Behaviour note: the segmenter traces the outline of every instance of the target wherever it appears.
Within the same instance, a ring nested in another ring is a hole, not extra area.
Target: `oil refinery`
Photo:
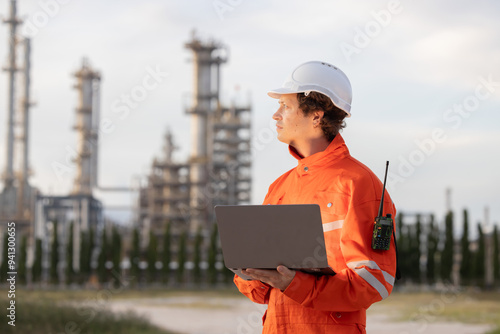
[[[16,222],[18,239],[22,235],[27,237],[27,267],[33,266],[36,239],[42,240],[44,271],[43,277],[47,278],[47,268],[51,251],[50,244],[55,232],[66,245],[72,235],[73,251],[71,264],[75,272],[79,272],[81,235],[92,229],[99,237],[104,229],[110,229],[104,216],[105,206],[96,195],[96,190],[116,192],[136,192],[137,204],[133,206],[133,227],[141,231],[143,248],[147,245],[150,232],[160,237],[169,224],[175,241],[182,232],[192,236],[200,231],[207,239],[214,224],[213,206],[220,204],[250,204],[252,186],[250,150],[251,105],[222,105],[220,98],[221,73],[223,64],[228,61],[228,49],[221,42],[200,40],[194,32],[185,45],[186,50],[192,54],[193,84],[191,101],[185,111],[185,116],[190,118],[191,126],[190,132],[191,142],[188,159],[182,162],[174,161],[173,153],[177,148],[173,132],[167,131],[164,136],[163,150],[150,163],[150,171],[143,178],[147,181],[135,188],[102,188],[98,182],[100,105],[101,95],[101,70],[94,69],[88,58],[83,58],[80,68],[72,74],[74,81],[60,85],[72,84],[77,93],[76,107],[73,128],[77,138],[77,153],[74,162],[76,170],[72,188],[64,195],[45,194],[30,183],[30,149],[43,150],[43,147],[31,147],[30,142],[30,128],[38,125],[29,123],[32,104],[30,98],[30,62],[31,46],[29,38],[20,37],[18,30],[23,23],[17,12],[17,1],[11,0],[9,10],[9,17],[3,21],[9,30],[8,61],[4,69],[8,82],[8,90],[5,103],[7,107],[6,142],[6,154],[2,176],[0,199],[0,232],[1,236],[8,222]],[[60,260],[67,263],[64,247],[60,247]],[[101,247],[98,241],[96,247]]]

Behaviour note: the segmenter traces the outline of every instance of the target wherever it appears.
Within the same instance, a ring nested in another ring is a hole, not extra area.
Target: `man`
[[[279,140],[289,145],[290,154],[298,160],[298,166],[285,173],[271,184],[263,204],[319,204],[321,211],[328,263],[337,274],[317,276],[279,266],[274,270],[245,269],[243,273],[254,278],[248,282],[235,275],[234,281],[240,291],[254,302],[269,304],[263,319],[263,333],[365,333],[366,319],[366,310],[371,304],[387,297],[392,291],[396,268],[394,239],[389,250],[373,250],[371,246],[374,221],[378,213],[383,185],[370,169],[351,156],[339,131],[345,126],[344,117],[350,117],[352,96],[350,83],[346,75],[335,66],[323,62],[313,61],[298,66],[280,89],[269,91],[268,95],[279,100],[279,107],[274,116]],[[395,216],[396,210],[388,194],[385,193],[384,214]]]

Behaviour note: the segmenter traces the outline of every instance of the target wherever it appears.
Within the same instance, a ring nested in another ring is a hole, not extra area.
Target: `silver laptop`
[[[291,269],[301,270],[315,274],[335,274],[328,266],[319,205],[313,204],[298,204],[296,205],[241,205],[231,206],[220,205],[215,207],[216,217],[225,265],[239,276],[245,279],[251,278],[241,273],[241,269],[249,268],[274,269],[279,265],[283,265]]]

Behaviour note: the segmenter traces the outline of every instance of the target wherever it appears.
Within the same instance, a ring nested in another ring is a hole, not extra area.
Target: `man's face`
[[[279,109],[274,113],[272,117],[276,122],[278,136],[276,137],[282,142],[297,147],[297,145],[310,140],[314,135],[313,117],[314,117],[313,113],[306,117],[300,108],[299,110],[299,103],[297,99],[297,94],[283,94],[279,100]]]

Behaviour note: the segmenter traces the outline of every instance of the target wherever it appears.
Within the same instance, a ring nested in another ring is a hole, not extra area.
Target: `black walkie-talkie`
[[[383,217],[383,206],[387,175],[389,162],[387,160],[384,181],[378,215],[375,219],[373,231],[372,242],[372,249],[377,250],[389,250],[390,247],[391,237],[393,233],[393,220],[390,213]]]

